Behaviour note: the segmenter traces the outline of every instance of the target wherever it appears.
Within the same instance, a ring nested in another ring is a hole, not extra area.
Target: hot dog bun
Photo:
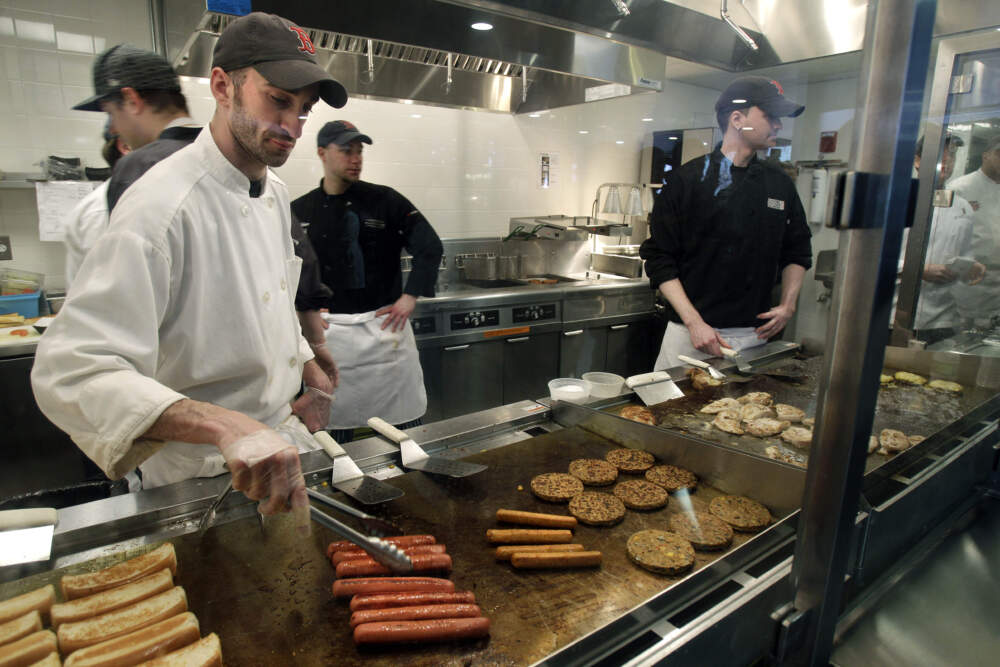
[[[220,640],[215,633],[211,633],[195,643],[161,657],[143,663],[138,667],[221,667],[223,663]]]
[[[40,613],[36,609],[32,611],[22,616],[6,622],[0,625],[0,646],[10,643],[43,629]]]
[[[133,582],[165,568],[176,574],[177,562],[175,550],[171,543],[165,543],[151,551],[100,571],[75,575],[67,575],[62,578],[61,585],[64,599],[71,600]]]
[[[167,591],[125,607],[89,619],[61,624],[57,633],[60,649],[63,654],[67,655],[79,649],[121,636],[175,616],[187,610],[187,600],[184,588],[175,587]]]
[[[63,603],[53,604],[50,614],[53,628],[58,628],[62,623],[79,621],[125,607],[173,588],[173,578],[169,568],[164,568],[158,572],[128,584]]]
[[[133,665],[159,657],[186,646],[198,640],[200,636],[199,624],[193,613],[187,612],[118,637],[76,651],[65,660],[64,667],[123,667],[127,665]]]
[[[54,652],[48,654],[45,658],[33,663],[28,667],[61,667],[62,664],[58,653]]]
[[[42,630],[0,647],[0,667],[20,667],[24,665],[29,665],[44,658],[49,654],[57,650],[56,635],[49,630]]]
[[[36,610],[46,619],[55,600],[55,588],[50,584],[40,588],[4,601],[0,602],[0,624],[23,616],[31,611]]]

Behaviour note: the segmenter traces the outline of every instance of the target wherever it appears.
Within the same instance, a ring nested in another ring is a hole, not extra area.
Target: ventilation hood
[[[798,0],[733,0],[728,13],[759,47],[754,51],[720,16],[720,0],[372,0],[336,3],[312,0],[152,0],[159,6],[166,52],[180,74],[203,77],[209,74],[212,50],[219,34],[234,17],[222,12],[235,6],[280,14],[310,31],[319,62],[355,96],[512,113],[524,113],[612,97],[659,91],[667,79],[690,80],[692,71],[713,82],[746,71],[772,72],[781,64],[856,52],[862,45],[867,0],[838,0],[834,2],[802,2]],[[469,28],[473,22],[489,22],[493,29],[484,33]]]

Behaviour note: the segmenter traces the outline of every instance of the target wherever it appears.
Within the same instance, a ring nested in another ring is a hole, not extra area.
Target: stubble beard
[[[237,88],[237,93],[234,97],[234,103],[229,122],[230,129],[234,139],[244,152],[257,161],[269,167],[280,167],[285,163],[290,155],[290,152],[271,153],[264,147],[263,143],[266,139],[267,132],[258,137],[257,133],[258,127],[257,121],[245,112],[242,100],[242,91]]]

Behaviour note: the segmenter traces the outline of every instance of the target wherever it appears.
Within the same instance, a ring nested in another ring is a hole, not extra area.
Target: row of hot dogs
[[[483,615],[472,591],[455,591],[455,584],[450,579],[427,576],[392,576],[389,569],[373,560],[368,554],[348,541],[330,543],[327,553],[336,570],[337,578],[331,591],[336,598],[350,598],[351,624],[354,642],[359,645],[374,644],[422,643],[482,638],[489,635],[490,621]],[[432,535],[407,535],[387,538],[411,558],[415,572],[447,575],[452,570],[452,561],[444,545],[438,544]]]
[[[222,664],[220,641],[214,633],[202,638],[197,618],[188,609],[186,592],[172,581],[178,567],[174,546],[166,543],[149,552],[102,570],[63,577],[60,582],[63,601],[57,603],[55,588],[51,584],[0,603],[0,667],[19,667],[31,665],[65,665],[71,667],[127,667],[138,665],[209,667]]]

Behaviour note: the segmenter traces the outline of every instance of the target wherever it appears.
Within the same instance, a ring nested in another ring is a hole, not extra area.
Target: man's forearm
[[[795,310],[798,298],[803,282],[804,277],[806,270],[802,265],[792,263],[786,266],[782,272],[781,295],[781,305]]]
[[[176,441],[197,444],[209,444],[221,446],[256,431],[266,428],[264,424],[241,413],[209,403],[187,399],[182,399],[169,406],[146,432],[141,438],[162,441]]]
[[[296,311],[297,313],[303,334],[307,341],[312,345],[325,344],[325,329],[321,313],[317,310]]]
[[[661,293],[667,300],[685,325],[690,327],[691,325],[702,321],[702,317],[690,300],[679,279],[676,278],[659,284],[659,289]]]

